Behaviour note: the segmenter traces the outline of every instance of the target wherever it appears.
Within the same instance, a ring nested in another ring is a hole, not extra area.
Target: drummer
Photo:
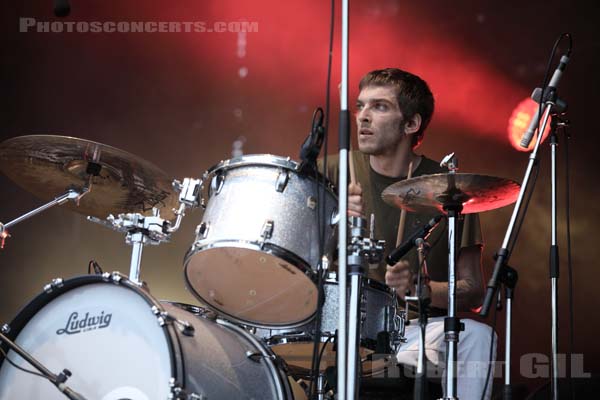
[[[400,210],[385,203],[381,196],[382,191],[391,184],[404,180],[410,173],[411,177],[447,172],[439,163],[414,152],[421,143],[434,111],[434,98],[426,82],[416,75],[394,68],[368,72],[359,83],[360,92],[356,104],[356,117],[359,151],[352,151],[350,159],[353,164],[356,181],[349,184],[348,215],[367,217],[375,213],[375,238],[386,240],[386,253],[395,248],[399,221]],[[427,359],[441,368],[445,361],[444,321],[448,302],[448,244],[445,218],[427,241],[432,246],[427,257],[428,272],[431,278],[431,302],[426,337]],[[479,307],[483,294],[481,259],[483,241],[477,214],[469,214],[460,222],[457,237],[460,241],[456,270],[457,276],[456,286],[458,311],[468,311]],[[480,399],[485,385],[493,329],[486,325],[469,319],[462,319],[466,329],[461,333],[458,348],[458,397],[462,399]],[[367,277],[384,282],[395,289],[398,296],[403,300],[407,291],[415,295],[414,279],[418,262],[417,250],[413,250],[391,268],[383,262],[370,268]],[[417,365],[419,341],[418,321],[414,320],[406,329],[407,342],[401,345],[398,355],[399,364]],[[407,213],[403,237],[408,237],[429,221],[434,214]],[[338,175],[338,157],[330,157],[327,175],[334,181]],[[492,376],[484,398],[491,398]],[[415,319],[418,314],[411,312],[409,318]],[[495,340],[492,355],[495,360]]]

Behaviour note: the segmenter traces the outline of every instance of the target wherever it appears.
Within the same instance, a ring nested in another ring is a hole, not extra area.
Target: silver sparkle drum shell
[[[331,258],[335,247],[334,221],[337,216],[337,199],[329,183],[300,172],[298,163],[285,158],[269,155],[251,155],[224,161],[205,173],[203,197],[206,207],[193,244],[185,257],[185,279],[189,288],[203,304],[236,322],[259,327],[292,327],[302,325],[314,317],[317,303],[316,269],[320,259],[320,241],[319,228],[323,229],[323,253]],[[324,218],[318,219],[322,206]]]
[[[116,282],[108,274],[73,278],[41,294],[24,308],[10,325],[3,329],[6,334],[55,374],[68,368],[72,373],[66,384],[87,399],[110,400],[124,399],[141,400],[179,398],[194,394],[199,398],[218,399],[294,399],[293,382],[289,381],[287,375],[272,361],[272,352],[252,336],[231,323],[199,317],[175,304],[157,302],[148,292],[123,278]],[[2,357],[0,363],[0,400],[27,399],[63,400],[65,396],[45,379],[19,370]],[[22,368],[33,369],[23,359],[3,345],[8,358]]]
[[[393,335],[404,330],[404,317],[397,313],[394,295],[390,288],[379,282],[364,278],[361,292],[360,345],[361,371],[365,376],[382,369],[393,361],[393,354],[375,354],[379,334],[383,332]],[[313,348],[313,339],[316,333],[316,324],[314,320],[304,325],[293,329],[252,329],[255,335],[261,338],[278,356],[282,357],[294,372],[299,375],[308,374],[311,368]],[[324,281],[324,302],[322,307],[320,349],[323,353],[320,366],[320,371],[336,365],[336,354],[333,350],[333,343],[338,326],[339,311],[339,286],[337,280],[333,278],[329,278]]]

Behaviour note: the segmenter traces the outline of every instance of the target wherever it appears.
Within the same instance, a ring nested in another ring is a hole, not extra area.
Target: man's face
[[[364,153],[371,155],[379,155],[394,154],[399,144],[404,140],[410,140],[404,133],[404,118],[397,102],[394,88],[390,86],[378,87],[380,86],[367,86],[360,91],[357,101],[357,107],[356,116],[359,150]]]

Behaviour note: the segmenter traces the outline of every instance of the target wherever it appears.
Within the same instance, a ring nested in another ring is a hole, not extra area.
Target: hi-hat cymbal
[[[12,138],[0,143],[0,170],[15,183],[44,201],[50,201],[70,189],[81,190],[91,181],[91,190],[80,199],[79,205],[69,201],[65,206],[80,213],[104,219],[110,214],[133,213],[150,214],[153,207],[160,209],[163,217],[169,219],[173,217],[172,209],[177,206],[177,198],[171,186],[171,180],[166,173],[151,163],[134,155],[116,148],[88,140],[71,137],[51,135],[31,135]]]
[[[467,173],[442,173],[430,175],[423,175],[392,184],[383,191],[382,197],[385,202],[395,207],[405,209],[410,212],[431,212],[437,210],[443,212],[444,202],[451,200],[462,204],[463,208],[461,212],[465,214],[482,212],[497,209],[515,202],[518,196],[520,185],[515,181],[491,176]]]

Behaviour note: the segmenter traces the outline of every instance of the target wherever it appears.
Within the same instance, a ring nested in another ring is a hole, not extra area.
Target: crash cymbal
[[[405,209],[410,212],[431,212],[437,210],[443,212],[443,203],[449,199],[463,204],[462,214],[477,213],[492,210],[514,203],[518,196],[520,185],[515,181],[491,176],[467,173],[441,173],[430,175],[423,175],[392,184],[383,191],[382,197],[385,202],[395,207]],[[454,189],[449,192],[449,187]]]
[[[160,208],[163,218],[169,219],[173,217],[172,208],[176,207],[177,198],[171,186],[171,180],[165,172],[149,162],[129,153],[113,147],[87,140],[71,137],[51,135],[31,135],[12,138],[0,143],[0,170],[15,183],[44,201],[49,201],[70,189],[81,190],[89,184],[91,175],[91,191],[80,199],[79,205],[73,202],[66,202],[65,206],[80,213],[104,219],[110,214],[129,213],[151,214],[152,207]]]

